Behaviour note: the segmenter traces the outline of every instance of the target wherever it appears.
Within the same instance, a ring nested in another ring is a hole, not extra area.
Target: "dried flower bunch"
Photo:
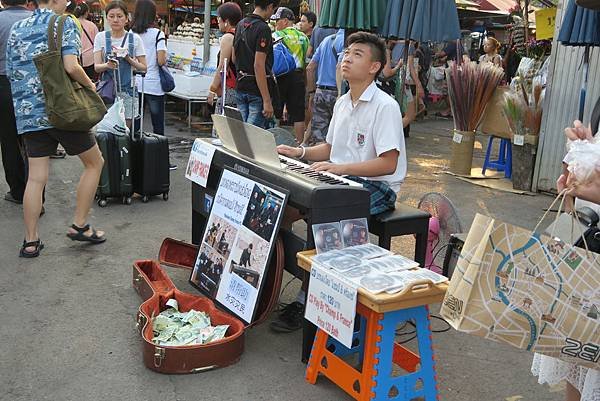
[[[519,87],[517,91],[512,91],[505,94],[503,110],[508,122],[512,135],[539,135],[541,125],[542,111],[543,89],[541,83],[534,80],[530,94],[526,89],[521,78]]]
[[[490,63],[483,63],[479,64],[472,62],[467,62],[460,64],[452,62],[446,70],[449,98],[454,120],[454,125],[456,130],[465,131],[474,131],[480,123],[486,107],[504,76],[504,71]]]

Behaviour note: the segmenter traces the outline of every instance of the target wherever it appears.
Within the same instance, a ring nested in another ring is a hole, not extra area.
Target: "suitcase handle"
[[[144,79],[147,73],[142,71],[137,71],[132,69],[134,77],[137,75],[141,77],[141,93],[140,116],[140,120],[139,135],[138,139],[142,140],[141,139],[143,135],[144,106]],[[135,129],[132,129],[131,136],[132,140],[135,139]],[[135,109],[135,104],[132,105],[132,111],[136,110]],[[133,111],[132,114],[133,117]]]

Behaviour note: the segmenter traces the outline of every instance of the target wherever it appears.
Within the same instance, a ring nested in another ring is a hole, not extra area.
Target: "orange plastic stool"
[[[314,385],[320,372],[358,401],[377,400],[393,400],[406,401],[421,397],[426,401],[433,401],[439,399],[428,307],[425,305],[383,313],[375,312],[358,302],[356,310],[361,319],[361,330],[354,335],[353,348],[348,349],[332,338],[324,331],[318,329],[306,372],[306,380]],[[420,356],[395,342],[395,331],[398,324],[409,320],[414,321]],[[359,353],[360,371],[346,362],[341,357],[353,353]],[[392,376],[394,364],[409,373],[404,375]]]

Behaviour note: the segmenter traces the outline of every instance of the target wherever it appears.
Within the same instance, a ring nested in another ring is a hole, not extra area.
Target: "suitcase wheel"
[[[149,196],[145,195],[142,198],[142,202],[145,203],[147,203],[149,200]]]
[[[163,199],[164,201],[168,201],[169,197],[169,193],[167,192],[168,193],[163,193]]]
[[[101,198],[97,200],[99,201],[97,202],[99,207],[106,207],[108,202],[106,201],[108,200],[104,199]]]
[[[131,205],[132,201],[132,198],[130,197],[124,197],[123,196],[122,203],[127,205]]]

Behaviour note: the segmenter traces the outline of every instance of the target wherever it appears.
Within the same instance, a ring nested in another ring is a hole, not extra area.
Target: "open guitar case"
[[[174,374],[195,373],[231,365],[239,360],[244,350],[245,330],[265,321],[278,302],[284,266],[284,253],[281,238],[277,239],[263,289],[260,296],[254,321],[247,325],[239,319],[228,312],[218,308],[210,298],[178,290],[161,265],[193,270],[198,251],[198,246],[167,237],[160,247],[158,260],[136,260],[133,265],[133,286],[143,300],[137,314],[137,327],[143,340],[143,360],[146,367],[159,373]],[[157,345],[153,343],[152,318],[167,308],[166,303],[171,298],[176,299],[181,313],[192,309],[205,312],[210,316],[212,325],[229,325],[224,338],[211,343],[180,346]]]

